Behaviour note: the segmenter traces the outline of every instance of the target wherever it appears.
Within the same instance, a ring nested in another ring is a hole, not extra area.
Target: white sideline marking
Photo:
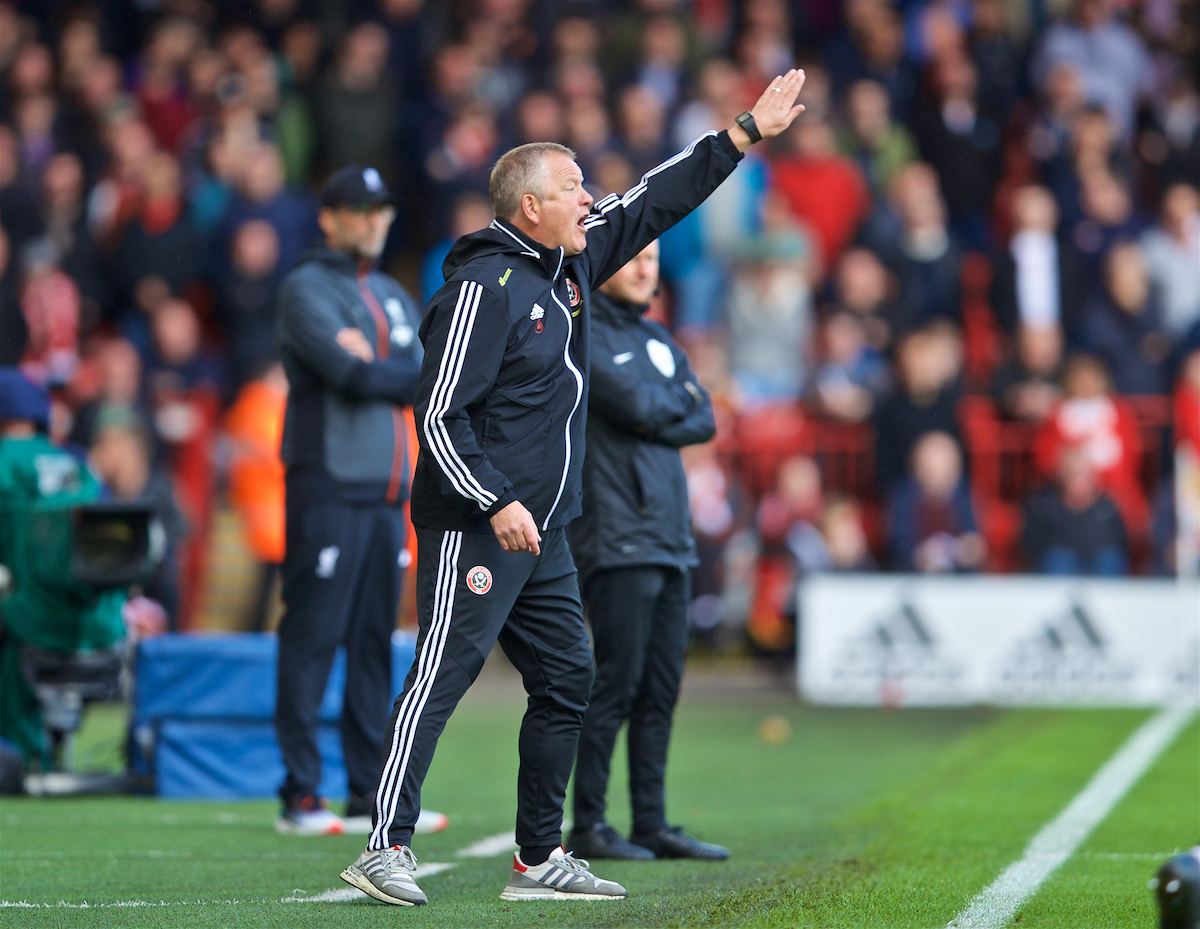
[[[1002,929],[1010,923],[1017,910],[1061,864],[1065,862],[1093,829],[1099,824],[1191,720],[1196,711],[1194,704],[1166,708],[1141,726],[1093,777],[1080,794],[1033,838],[1021,859],[1012,864],[988,887],[974,898],[966,908],[947,924],[954,929]]]
[[[477,858],[490,857],[504,853],[516,851],[518,847],[516,842],[514,830],[487,837],[460,850],[456,853],[459,858]]]

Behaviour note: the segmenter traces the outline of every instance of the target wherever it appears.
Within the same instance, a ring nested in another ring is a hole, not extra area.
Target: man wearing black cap
[[[368,830],[391,695],[391,639],[406,556],[403,506],[408,494],[408,452],[401,406],[413,403],[423,353],[416,332],[421,316],[412,298],[395,280],[372,267],[383,248],[394,214],[392,196],[373,167],[347,166],[336,171],[323,187],[319,223],[326,243],[308,252],[280,285],[278,334],[290,387],[282,446],[286,472],[286,552],[283,565],[283,594],[286,610],[280,625],[276,727],[287,775],[280,791],[284,810],[276,826],[280,832],[303,835],[335,834],[360,826]],[[319,711],[337,646],[346,647],[347,663],[341,730],[349,792],[346,821],[326,809],[320,797],[321,759],[316,736]]]

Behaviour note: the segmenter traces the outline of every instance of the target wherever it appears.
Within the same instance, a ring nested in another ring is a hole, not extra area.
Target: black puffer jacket
[[[433,296],[420,327],[425,353],[414,409],[421,448],[414,476],[411,513],[416,526],[445,531],[491,532],[489,518],[513,500],[528,508],[541,531],[565,525],[579,515],[588,386],[591,292],[655,238],[701,203],[733,170],[742,155],[724,132],[706,134],[678,155],[649,172],[624,196],[612,194],[594,203],[586,221],[587,247],[575,257],[533,241],[502,220],[458,240],[444,263],[446,284]]]
[[[582,583],[598,570],[646,565],[686,568],[697,564],[684,470],[678,448],[703,442],[714,436],[715,428],[710,399],[696,381],[686,358],[665,328],[642,317],[647,306],[624,303],[598,293],[593,295],[592,371],[587,432],[588,452],[583,469],[583,514],[567,531]]]

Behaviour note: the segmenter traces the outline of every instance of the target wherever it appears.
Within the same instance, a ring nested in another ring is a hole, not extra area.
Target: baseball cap
[[[7,367],[0,367],[0,420],[29,420],[44,428],[48,425],[50,410],[49,396],[45,389],[34,384],[15,368]]]
[[[358,165],[349,165],[338,169],[329,176],[321,190],[321,205],[325,207],[348,206],[362,206],[378,204],[394,204],[395,197],[385,184],[380,174],[375,168]]]

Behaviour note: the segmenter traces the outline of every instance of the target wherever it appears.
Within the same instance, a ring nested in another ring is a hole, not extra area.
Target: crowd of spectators
[[[703,563],[696,579],[696,623],[703,631],[744,616],[763,648],[783,644],[791,582],[806,571],[881,569],[934,572],[1010,569],[1107,574],[1174,570],[1171,412],[1200,410],[1200,6],[1172,0],[574,0],[98,0],[79,2],[0,2],[0,359],[55,392],[54,435],[84,452],[115,496],[150,496],[164,513],[176,553],[158,596],[175,612],[204,557],[187,549],[225,498],[241,511],[253,552],[267,564],[280,559],[278,463],[272,458],[284,393],[274,329],[277,283],[317,234],[314,189],[336,165],[375,165],[402,198],[384,264],[423,299],[441,284],[440,263],[454,239],[491,221],[486,195],[490,166],[508,146],[543,139],[571,145],[595,196],[630,188],[641,174],[705,131],[727,127],[777,73],[803,66],[805,114],[775,144],[755,146],[727,184],[661,240],[663,286],[653,311],[673,328],[719,407],[718,440],[685,454]],[[995,435],[1018,437],[1010,498],[986,490],[981,469]],[[847,478],[825,436],[842,436],[874,469],[868,481]],[[756,418],[784,410],[764,461],[742,441]],[[1200,425],[1179,420],[1173,432],[1194,445]]]

